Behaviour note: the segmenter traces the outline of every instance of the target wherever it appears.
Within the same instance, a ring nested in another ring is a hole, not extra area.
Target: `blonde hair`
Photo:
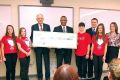
[[[109,70],[111,73],[113,78],[118,79],[120,79],[120,58],[114,58],[109,64]]]

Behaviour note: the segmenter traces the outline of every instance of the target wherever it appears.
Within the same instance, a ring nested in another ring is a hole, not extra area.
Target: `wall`
[[[120,0],[54,0],[54,4],[51,5],[54,6],[59,6],[70,7],[74,7],[74,30],[77,31],[77,26],[79,22],[79,9],[80,7],[95,8],[111,9],[115,9],[120,10],[120,4],[119,6]],[[0,5],[4,5],[8,4],[6,5],[11,5],[12,11],[12,16],[11,14],[12,18],[12,22],[11,24],[16,27],[15,28],[16,34],[18,30],[18,5],[41,5],[39,2],[41,1],[37,0],[0,0]],[[36,68],[34,62],[35,62],[34,53],[32,52],[33,53],[32,58],[31,64],[30,67],[30,74],[36,74]],[[0,63],[0,76],[5,76],[5,67],[3,63]],[[17,69],[16,67],[17,72],[16,75],[19,75],[19,61],[17,64]],[[74,64],[74,59],[72,63]],[[53,53],[53,50],[50,52]]]

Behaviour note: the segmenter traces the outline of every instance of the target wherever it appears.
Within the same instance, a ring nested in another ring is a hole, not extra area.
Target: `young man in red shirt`
[[[105,29],[103,24],[101,23],[100,23],[97,28],[96,30],[96,34],[97,35],[93,36],[92,41],[91,56],[91,59],[93,59],[94,69],[95,76],[95,80],[100,80],[101,79],[102,71],[103,63],[105,59],[106,55],[107,47],[108,39],[105,35]]]
[[[75,50],[76,62],[76,63],[78,70],[79,78],[80,76],[82,80],[83,77],[85,79],[86,78],[87,68],[87,63],[86,62],[89,57],[89,52],[90,48],[91,38],[89,34],[87,32],[86,34],[85,28],[85,24],[83,22],[79,23],[78,27],[79,25],[78,39],[77,49]]]
[[[29,80],[29,76],[28,75],[29,70],[30,56],[30,42],[28,38],[26,36],[26,29],[24,28],[20,28],[19,33],[19,35],[17,39],[17,43],[19,52],[18,56],[20,61],[20,76],[21,80]]]

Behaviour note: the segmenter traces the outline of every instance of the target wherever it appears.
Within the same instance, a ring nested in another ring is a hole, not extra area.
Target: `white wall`
[[[120,10],[120,4],[119,6],[120,0],[54,0],[54,4],[51,6],[59,6],[70,7],[74,7],[74,29],[76,32],[78,28],[77,27],[77,26],[79,22],[79,9],[80,7],[95,8],[111,9],[115,9]],[[15,28],[16,34],[18,30],[18,5],[42,5],[38,2],[40,2],[40,0],[0,0],[0,5],[11,5],[12,12],[11,14],[12,18],[12,22],[11,23]],[[34,55],[32,55],[31,60],[30,70],[30,74],[36,74],[35,60]],[[3,63],[0,63],[0,76],[5,76],[5,67]],[[19,63],[17,63],[17,69],[16,67],[17,72],[16,75],[19,75]],[[72,60],[72,64],[75,64],[74,59]],[[51,52],[53,54],[54,54],[52,50]],[[33,52],[32,54],[34,54]],[[106,67],[105,65],[104,67]]]

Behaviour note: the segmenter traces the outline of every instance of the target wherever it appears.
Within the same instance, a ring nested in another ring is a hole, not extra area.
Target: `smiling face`
[[[94,19],[93,20],[92,18],[91,23],[92,28],[96,28],[98,24],[98,21]]]
[[[98,33],[102,33],[103,31],[103,26],[99,25],[101,26],[98,26]]]
[[[26,30],[25,29],[21,29],[21,36],[24,37],[26,36]]]
[[[114,24],[111,24],[110,27],[110,32],[115,32],[116,29]]]
[[[115,28],[114,24],[111,24],[110,26],[110,30],[111,32],[115,32]]]
[[[12,35],[13,33],[13,27],[12,26],[8,26],[7,29],[7,33],[8,35]]]
[[[97,27],[96,32],[98,36],[100,34],[105,35],[105,28],[103,23],[100,23]]]
[[[85,27],[83,26],[79,26],[79,32],[84,32]]]
[[[38,14],[36,17],[36,19],[38,23],[39,24],[43,24],[44,18],[42,14]]]
[[[62,26],[66,26],[67,22],[67,17],[66,16],[62,16],[60,19],[61,24]]]

